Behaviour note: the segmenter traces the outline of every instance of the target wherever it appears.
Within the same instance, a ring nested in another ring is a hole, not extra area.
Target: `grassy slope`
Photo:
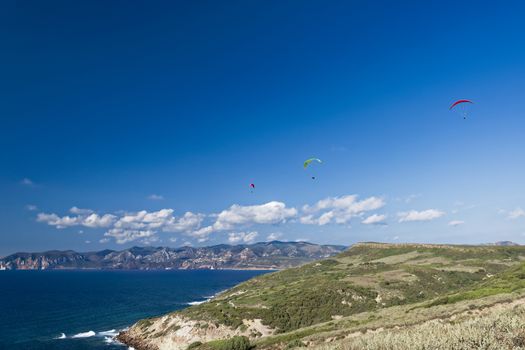
[[[276,329],[276,335],[254,341],[258,348],[281,346],[298,340],[315,342],[338,338],[351,331],[362,330],[362,328],[391,326],[444,316],[457,310],[499,301],[500,295],[518,291],[525,286],[525,247],[402,245],[366,243],[356,245],[347,251],[333,258],[258,277],[238,285],[209,302],[177,312],[190,318],[241,329],[243,319],[262,319],[262,323]],[[477,305],[472,300],[486,297]]]

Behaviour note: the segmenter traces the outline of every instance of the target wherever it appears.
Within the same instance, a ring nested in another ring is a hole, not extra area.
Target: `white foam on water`
[[[104,338],[104,342],[107,344],[111,344],[115,342],[115,339],[114,338],[109,336],[105,336]]]
[[[186,303],[187,305],[191,305],[191,306],[195,305],[199,305],[203,303],[207,302],[224,292],[226,290],[224,290],[210,296],[204,296],[205,300],[199,301],[194,301]]]
[[[99,332],[98,335],[101,336],[108,336],[113,337],[117,336],[119,332],[114,329],[111,329],[111,330]]]
[[[61,333],[61,335],[57,337],[53,338],[56,339],[65,339],[67,338],[65,334],[66,333]]]
[[[71,337],[74,338],[86,338],[91,337],[96,335],[97,334],[93,331],[89,331],[87,332],[79,333]]]

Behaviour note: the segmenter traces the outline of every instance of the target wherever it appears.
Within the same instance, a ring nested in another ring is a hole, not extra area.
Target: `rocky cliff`
[[[199,248],[189,247],[172,248],[164,247],[135,247],[120,251],[106,250],[95,252],[80,253],[73,251],[50,251],[39,253],[17,253],[0,259],[0,270],[30,270],[53,269],[197,269],[280,269],[299,265],[311,261],[332,256],[342,251],[346,247],[331,245],[318,245],[305,242],[287,242],[274,241],[245,245],[219,245]]]

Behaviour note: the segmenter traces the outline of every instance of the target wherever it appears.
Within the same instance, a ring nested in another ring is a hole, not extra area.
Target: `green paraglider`
[[[305,161],[304,160],[303,166],[305,170],[307,169],[312,162],[322,163],[322,161],[320,159],[316,158],[310,158]],[[312,180],[315,180],[315,176],[311,176]]]
[[[310,158],[305,161],[304,161],[303,165],[305,169],[310,165],[310,163],[314,162],[314,161],[319,163],[323,163],[322,162],[320,159],[316,158]]]

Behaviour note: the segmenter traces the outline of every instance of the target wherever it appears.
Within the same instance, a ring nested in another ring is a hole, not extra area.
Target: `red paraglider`
[[[467,119],[467,117],[469,113],[469,108],[468,106],[474,103],[470,100],[466,99],[462,99],[455,101],[449,108],[449,110],[456,109],[455,107],[457,106],[458,111],[460,115],[462,115],[464,119]]]
[[[449,110],[450,110],[459,104],[464,103],[469,103],[473,104],[474,103],[470,100],[465,99],[461,99],[456,101],[450,106]]]
[[[252,182],[250,185],[251,188],[255,188],[255,186]]]

